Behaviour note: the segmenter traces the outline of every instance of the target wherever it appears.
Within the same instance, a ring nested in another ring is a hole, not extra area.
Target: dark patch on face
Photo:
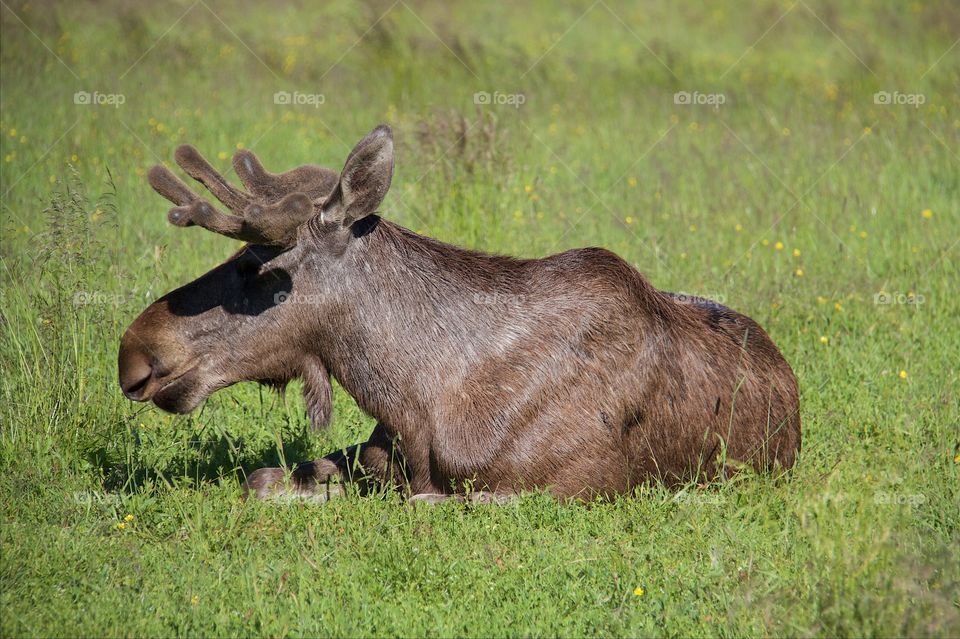
[[[160,301],[165,301],[170,312],[177,316],[188,317],[196,316],[219,306],[229,314],[256,316],[285,301],[293,290],[292,275],[282,268],[269,268],[264,266],[287,249],[264,246],[248,246],[226,262],[198,279],[164,296]]]

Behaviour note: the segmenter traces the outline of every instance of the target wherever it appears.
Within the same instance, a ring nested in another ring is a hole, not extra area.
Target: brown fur
[[[709,300],[695,302],[658,290],[621,258],[601,248],[578,249],[534,261],[477,253],[423,237],[373,215],[391,182],[394,150],[389,129],[380,126],[357,145],[327,198],[314,198],[315,215],[296,228],[296,242],[274,247],[251,245],[223,265],[153,304],[131,325],[120,346],[120,377],[127,396],[184,413],[218,388],[243,380],[306,378],[311,417],[324,423],[329,417],[329,373],[379,422],[369,442],[300,467],[288,483],[277,469],[263,469],[248,477],[247,489],[259,496],[314,493],[331,476],[399,486],[414,494],[451,495],[468,486],[501,495],[541,487],[557,495],[582,497],[620,493],[650,479],[672,483],[720,475],[732,459],[762,471],[792,467],[801,444],[797,379],[765,331],[747,317]],[[207,174],[216,196],[235,197]],[[296,193],[275,191],[270,197],[287,199]]]

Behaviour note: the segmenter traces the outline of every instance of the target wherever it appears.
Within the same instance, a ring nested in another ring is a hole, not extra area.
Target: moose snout
[[[118,360],[119,382],[124,395],[129,399],[136,401],[145,401],[149,399],[146,395],[146,391],[154,374],[154,369],[151,358],[148,353],[125,340],[121,346]]]

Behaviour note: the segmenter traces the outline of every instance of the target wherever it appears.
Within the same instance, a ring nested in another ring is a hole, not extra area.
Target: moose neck
[[[387,424],[430,419],[429,406],[438,393],[438,385],[457,384],[472,364],[507,345],[504,327],[510,326],[510,315],[521,310],[483,303],[490,294],[521,296],[526,283],[522,272],[527,261],[504,257],[483,255],[426,238],[385,220],[375,219],[350,241],[347,251],[320,275],[331,303],[319,329],[316,346],[329,371],[367,413]]]

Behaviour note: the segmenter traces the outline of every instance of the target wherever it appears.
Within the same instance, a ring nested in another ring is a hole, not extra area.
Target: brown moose
[[[290,496],[322,498],[341,489],[330,479],[355,481],[365,490],[378,486],[397,487],[418,500],[465,499],[498,501],[526,489],[544,489],[561,498],[619,494],[652,479],[672,484],[722,475],[733,460],[761,471],[792,467],[800,448],[799,398],[795,375],[775,345],[754,321],[717,303],[660,292],[627,262],[601,247],[572,250],[541,259],[521,259],[473,252],[419,235],[375,215],[391,184],[394,156],[391,129],[380,125],[355,146],[339,176],[332,170],[307,165],[280,175],[267,173],[250,151],[238,152],[233,165],[247,192],[234,188],[189,145],[177,149],[176,162],[234,213],[225,215],[200,198],[167,169],[155,166],[148,175],[153,188],[176,205],[167,216],[175,226],[198,226],[248,243],[224,264],[151,304],[124,333],[119,351],[119,381],[127,398],[186,414],[215,391],[240,381],[280,384],[303,378],[307,407],[314,425],[326,425],[331,415],[331,374],[377,423],[368,441],[288,471],[273,467],[252,472],[244,486],[257,497]]]

